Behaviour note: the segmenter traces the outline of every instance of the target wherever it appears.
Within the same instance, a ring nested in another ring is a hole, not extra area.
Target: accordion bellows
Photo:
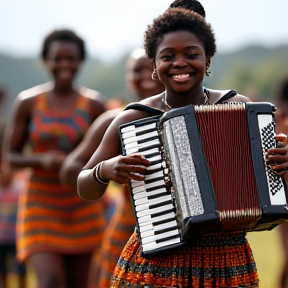
[[[141,242],[143,255],[147,256],[181,246],[193,238],[198,237],[203,234],[225,231],[255,231],[270,230],[288,218],[286,194],[286,186],[282,178],[276,175],[270,167],[265,165],[265,151],[276,146],[274,113],[276,109],[274,105],[267,103],[226,103],[217,105],[209,105],[189,106],[168,111],[161,116],[156,116],[134,121],[123,125],[119,129],[122,145],[124,155],[143,154],[152,164],[148,169],[145,181],[131,181],[131,189],[137,225]]]

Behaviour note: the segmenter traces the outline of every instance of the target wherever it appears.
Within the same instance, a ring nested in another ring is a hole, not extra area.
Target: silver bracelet
[[[109,182],[109,180],[106,180],[100,177],[100,170],[102,163],[103,165],[103,160],[102,162],[98,163],[94,168],[92,172],[92,173],[94,180],[100,184],[105,184],[106,186]]]

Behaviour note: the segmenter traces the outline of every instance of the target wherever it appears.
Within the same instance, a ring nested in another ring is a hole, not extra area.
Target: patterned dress
[[[39,252],[51,252],[63,254],[78,254],[91,253],[100,246],[106,223],[104,216],[104,206],[101,201],[92,203],[85,201],[80,198],[75,190],[73,191],[61,185],[59,180],[58,171],[49,171],[39,168],[34,168],[32,172],[27,192],[22,194],[19,200],[19,206],[17,228],[17,238],[18,260],[25,261],[31,254]],[[46,93],[38,94],[34,99],[34,105],[28,133],[29,143],[34,153],[42,153],[49,150],[60,151],[67,153],[71,152],[79,143],[83,138],[86,131],[93,120],[89,111],[89,98],[79,94],[76,100],[71,107],[63,111],[56,110],[49,107]]]
[[[244,232],[222,233],[203,235],[200,239],[196,239],[187,244],[186,247],[152,258],[147,259],[140,255],[140,243],[138,235],[136,230],[129,240],[123,250],[117,264],[112,277],[111,288],[166,288],[170,287],[187,288],[237,288],[235,287],[247,288],[258,287],[259,281],[255,263],[250,246],[247,241]],[[162,112],[156,109],[139,104],[132,104],[125,109],[135,109],[145,111],[152,115],[157,115]]]
[[[101,249],[101,253],[97,259],[101,261],[100,282],[94,287],[109,288],[110,286],[111,277],[120,255],[125,245],[129,239],[135,228],[135,219],[130,197],[130,193],[127,188],[127,186],[123,186],[123,188],[117,193],[120,193],[121,201],[117,205],[116,211],[112,218],[110,223],[104,235],[104,240]]]

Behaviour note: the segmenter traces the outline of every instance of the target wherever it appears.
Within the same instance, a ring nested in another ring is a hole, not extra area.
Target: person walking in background
[[[1,127],[0,134],[0,288],[5,288],[9,287],[8,275],[12,273],[16,275],[17,283],[19,288],[26,288],[26,269],[25,265],[18,262],[16,258],[16,225],[18,201],[19,194],[23,192],[27,183],[28,175],[24,169],[13,173],[2,160],[2,155],[1,151],[2,145],[2,136],[4,127]],[[0,86],[0,111],[1,109],[6,97],[6,92],[4,88]]]
[[[16,275],[16,282],[19,288],[26,288],[26,268],[24,263],[19,263],[16,258],[16,225],[18,201],[19,195],[25,191],[28,179],[28,172],[23,169],[15,172],[10,171],[9,169],[5,169],[5,165],[2,163],[0,174],[0,288],[8,288],[9,286],[8,276],[14,274]],[[0,162],[1,160],[1,152],[0,154]]]
[[[277,105],[276,118],[276,124],[277,132],[280,133],[288,134],[288,75],[282,78],[278,85],[278,88],[276,92],[275,103]],[[279,288],[288,288],[288,223],[284,223],[279,226],[279,231],[283,249],[284,261],[282,269],[280,273],[279,284]],[[286,183],[288,183],[288,177],[286,173],[285,177]]]
[[[106,288],[110,287],[110,279],[121,252],[125,244],[134,230],[135,226],[135,220],[129,192],[127,189],[118,189],[116,194],[113,194],[115,199],[116,205],[115,213],[104,235],[100,252],[96,251],[93,260],[94,265],[91,266],[91,272],[89,284],[89,288]],[[72,153],[68,155],[63,164],[61,170],[61,175],[62,183],[74,189],[77,187],[77,177],[82,168],[88,161],[99,145],[106,130],[112,121],[123,109],[115,109],[104,113],[97,119],[93,123],[86,134],[84,139],[81,143]],[[137,48],[131,53],[126,62],[126,69],[125,76],[127,88],[132,96],[140,100],[152,95],[158,94],[164,91],[164,86],[160,81],[151,79],[151,75],[153,71],[153,67],[151,61],[147,56],[143,48]],[[100,263],[100,270],[98,275],[97,271],[97,267]],[[105,194],[110,192],[109,185]]]
[[[86,55],[84,42],[74,31],[64,29],[52,31],[44,40],[42,51],[42,58],[45,67],[53,81],[21,92],[17,97],[13,106],[10,120],[5,131],[3,153],[8,164],[13,168],[31,167],[31,176],[28,186],[27,192],[22,194],[19,200],[19,209],[17,223],[17,258],[23,263],[28,259],[35,271],[39,288],[85,288],[92,254],[100,245],[106,222],[104,216],[104,207],[101,202],[91,203],[81,200],[75,190],[64,187],[59,181],[59,170],[67,155],[77,147],[92,122],[105,111],[104,97],[101,93],[76,84],[75,78]]]

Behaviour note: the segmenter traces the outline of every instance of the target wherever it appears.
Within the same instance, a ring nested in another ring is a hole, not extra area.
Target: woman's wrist
[[[102,161],[96,165],[93,169],[92,173],[94,180],[100,184],[105,184],[106,186],[109,182],[109,180],[105,179],[102,178],[101,173],[101,167],[103,163],[103,161]]]

